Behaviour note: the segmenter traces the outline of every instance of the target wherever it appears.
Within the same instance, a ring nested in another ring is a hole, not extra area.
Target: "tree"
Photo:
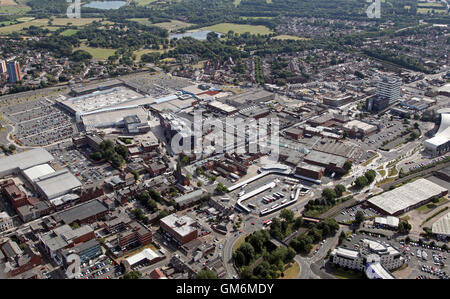
[[[408,231],[410,231],[412,227],[408,222],[407,220],[404,220],[400,222],[398,228],[399,233],[405,234],[410,232]]]
[[[299,229],[303,224],[303,219],[300,215],[299,217],[295,219],[294,226],[295,229]]]
[[[346,161],[343,166],[343,167],[347,172],[347,173],[351,170],[352,166],[352,162],[348,161]]]
[[[203,183],[200,181],[198,181],[197,184],[198,187],[202,187]]]
[[[245,256],[244,255],[241,251],[237,251],[233,253],[232,257],[235,264],[238,268],[243,266],[246,265],[247,265]]]
[[[131,271],[127,273],[122,276],[121,279],[138,279],[142,276],[140,272],[136,271]]]
[[[217,193],[222,194],[228,191],[227,187],[220,182],[219,182],[215,190]]]
[[[192,278],[194,279],[217,279],[217,276],[213,271],[209,270],[202,270],[198,272],[199,273]]]
[[[328,201],[332,200],[333,199],[337,197],[335,196],[337,196],[335,191],[334,190],[329,188],[325,188],[322,192],[322,197],[326,199]]]
[[[139,178],[139,173],[135,170],[130,171],[133,173],[135,181],[136,179],[136,182]]]
[[[10,144],[8,148],[9,148],[10,151],[15,151],[16,150],[16,146],[14,144]]]
[[[361,177],[357,177],[354,183],[354,184],[356,188],[360,189],[368,185],[369,184],[368,179],[364,176],[359,176]]]
[[[371,170],[366,171],[364,175],[367,179],[368,180],[368,184],[372,183],[374,180],[376,176],[376,172],[374,170],[370,169]]]
[[[280,212],[280,217],[286,220],[286,222],[290,223],[293,222],[294,218],[294,212],[292,210],[284,209]]]
[[[336,194],[337,197],[341,197],[346,190],[345,186],[341,184],[339,184],[335,186],[334,190]]]
[[[355,215],[355,223],[359,225],[360,224],[365,220],[365,217],[362,211],[358,210]]]
[[[246,242],[240,246],[237,250],[238,251],[242,252],[242,253],[245,257],[246,261],[252,261],[255,256],[255,250],[253,246],[250,243]]]

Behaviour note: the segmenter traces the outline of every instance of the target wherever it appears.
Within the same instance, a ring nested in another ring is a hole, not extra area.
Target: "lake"
[[[170,34],[169,38],[171,39],[175,38],[180,39],[184,37],[191,37],[198,40],[206,40],[207,38],[207,34],[213,31],[205,30],[203,31],[189,32],[185,33],[175,34]],[[221,34],[216,32],[219,36],[220,38]]]
[[[87,4],[83,5],[83,7],[99,9],[118,9],[123,6],[128,2],[124,1],[94,1]]]

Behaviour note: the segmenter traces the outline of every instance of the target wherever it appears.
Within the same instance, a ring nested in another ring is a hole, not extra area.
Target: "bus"
[[[271,209],[274,209],[278,207],[279,205],[280,204],[276,204],[272,206]]]
[[[252,209],[255,209],[257,207],[255,205],[250,203],[249,205],[248,203],[248,207]]]
[[[287,202],[287,199],[285,199],[280,203],[283,204]]]
[[[239,193],[238,196],[241,197],[244,195],[245,195],[245,193],[247,192],[243,191]]]
[[[263,222],[264,226],[269,226],[271,223],[271,219],[268,219]],[[263,212],[262,210],[261,212]]]
[[[241,186],[241,189],[245,189],[243,188],[247,187],[248,184],[244,184],[245,185]]]

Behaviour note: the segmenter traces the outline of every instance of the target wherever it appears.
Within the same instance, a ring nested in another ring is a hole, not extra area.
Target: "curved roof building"
[[[424,146],[434,154],[432,155],[438,155],[442,154],[446,152],[450,149],[450,109],[442,109],[439,110],[441,121],[439,129],[435,136],[425,141],[424,142]]]

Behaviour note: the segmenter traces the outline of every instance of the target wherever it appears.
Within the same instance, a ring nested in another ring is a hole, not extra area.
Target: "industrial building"
[[[66,169],[64,169],[59,171],[38,177],[35,181],[35,185],[38,191],[48,200],[54,199],[55,198],[69,193],[73,193],[81,190],[82,183],[71,173]]]
[[[227,104],[223,103],[219,101],[212,101],[206,104],[207,108],[212,111],[215,112],[224,113],[222,114],[230,115],[238,112],[240,110],[236,108]]]
[[[108,210],[99,200],[95,199],[88,202],[86,202],[75,207],[62,211],[57,214],[53,216],[56,222],[60,222],[71,225],[75,222],[80,224],[87,223],[91,223],[101,219],[108,213]]]
[[[433,223],[432,228],[432,233],[436,235],[441,239],[446,239],[450,237],[450,213],[447,213],[447,214],[438,219],[437,221]]]
[[[42,148],[36,148],[38,149],[33,149],[13,155],[5,157],[0,159],[0,177],[4,177],[13,174],[17,174],[20,172],[32,167],[50,162],[54,160],[54,158],[49,152]]]
[[[347,158],[323,152],[315,151],[317,150],[312,150],[305,156],[303,161],[311,164],[319,166],[324,167],[327,172],[332,173],[344,174],[345,172],[344,165],[347,160]]]
[[[399,215],[427,203],[432,199],[442,197],[448,193],[448,189],[440,186],[424,178],[421,178],[412,182],[397,188],[373,197],[367,201],[372,207],[381,212],[388,215]]]

